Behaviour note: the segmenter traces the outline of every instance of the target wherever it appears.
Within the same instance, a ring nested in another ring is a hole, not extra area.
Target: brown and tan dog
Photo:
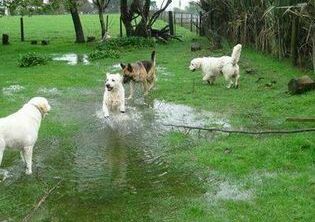
[[[121,64],[123,63],[120,64],[122,69],[124,80],[123,79],[124,84],[129,82],[130,90],[130,94],[128,98],[129,99],[133,98],[134,91],[134,87],[135,83],[142,83],[144,92],[144,95],[147,95],[154,85],[156,78],[156,54],[154,50],[151,55],[151,61],[139,61],[135,63],[128,63],[127,65]]]

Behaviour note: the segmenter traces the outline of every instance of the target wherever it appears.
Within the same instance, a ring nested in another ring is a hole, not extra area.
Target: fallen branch
[[[315,117],[288,117],[287,116],[286,121],[295,122],[315,122]]]
[[[58,183],[49,190],[44,195],[34,207],[23,219],[22,222],[26,222],[30,220],[31,218],[33,213],[37,211],[39,207],[43,204],[52,192],[59,186],[62,181],[61,179]]]
[[[204,131],[217,132],[231,133],[242,134],[250,134],[254,135],[269,134],[289,134],[296,133],[311,132],[315,132],[315,128],[294,129],[292,130],[276,130],[256,131],[238,130],[234,130],[219,128],[207,128],[195,126],[180,125],[166,124],[162,124],[162,125],[170,127],[180,128],[192,130],[196,130],[200,131],[200,130]]]

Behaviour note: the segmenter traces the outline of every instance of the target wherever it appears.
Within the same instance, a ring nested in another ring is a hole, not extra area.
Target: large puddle
[[[62,184],[49,200],[33,216],[33,220],[61,220],[67,218],[74,220],[86,221],[92,218],[101,218],[108,221],[127,221],[145,218],[149,221],[154,219],[154,209],[158,206],[160,201],[174,198],[179,200],[196,195],[201,196],[204,192],[199,180],[192,172],[183,171],[174,167],[172,162],[167,162],[163,138],[170,129],[163,124],[183,124],[203,126],[218,125],[229,127],[228,121],[218,115],[186,106],[158,100],[149,101],[141,99],[128,101],[126,114],[113,114],[109,121],[103,118],[101,108],[102,95],[95,91],[75,101],[54,88],[53,89],[41,88],[40,91],[51,97],[53,110],[45,124],[54,123],[60,126],[60,134],[39,139],[34,156],[34,175],[44,181],[54,181],[63,180]],[[6,175],[6,179],[2,184],[9,186],[23,176],[20,162],[16,159],[6,168],[11,176]],[[73,125],[79,126],[72,129],[76,132],[70,138],[66,133]],[[31,181],[23,181],[27,184]]]
[[[67,53],[69,54],[57,55],[53,55],[52,59],[55,61],[60,61],[65,62],[69,65],[74,65],[81,64],[86,65],[90,64],[89,60],[88,59],[88,55],[84,54]]]

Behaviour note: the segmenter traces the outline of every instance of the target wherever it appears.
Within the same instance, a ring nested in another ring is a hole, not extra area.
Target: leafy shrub
[[[155,43],[153,39],[152,38],[134,37],[124,37],[120,38],[117,38],[109,39],[98,45],[97,48],[98,50],[102,50],[111,49],[115,50],[123,48],[139,48],[154,47]]]
[[[21,56],[19,59],[18,63],[19,67],[29,67],[38,65],[42,65],[47,64],[47,63],[49,60],[49,58],[43,55],[37,54],[33,52],[31,52]]]
[[[89,59],[93,61],[94,60],[102,59],[107,58],[118,58],[120,57],[119,53],[115,50],[108,49],[106,50],[96,50],[94,51],[89,54]]]

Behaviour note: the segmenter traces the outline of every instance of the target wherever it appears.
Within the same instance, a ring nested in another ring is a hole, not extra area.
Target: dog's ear
[[[41,112],[45,114],[49,112],[51,108],[49,104],[47,102],[43,101],[41,101],[37,106],[41,111]]]
[[[120,63],[121,68],[123,69],[127,66],[122,63]]]
[[[133,69],[130,63],[128,63],[127,69],[129,72],[133,72]]]

